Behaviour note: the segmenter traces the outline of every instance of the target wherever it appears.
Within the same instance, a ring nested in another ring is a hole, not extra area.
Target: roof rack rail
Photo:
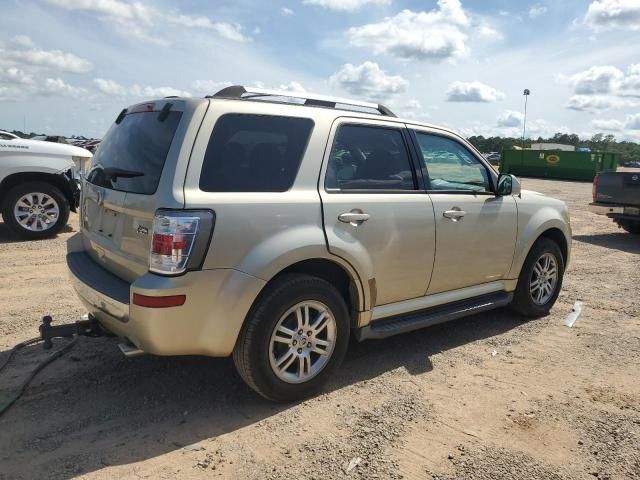
[[[340,107],[341,104],[345,107],[353,107],[372,110],[383,116],[396,117],[394,113],[384,105],[373,103],[313,94],[305,92],[282,91],[234,85],[222,89],[213,95],[207,96],[207,98],[217,98],[248,99],[266,97],[277,97],[292,98],[304,100],[303,105],[308,106],[314,106],[337,109],[350,110],[349,108]]]

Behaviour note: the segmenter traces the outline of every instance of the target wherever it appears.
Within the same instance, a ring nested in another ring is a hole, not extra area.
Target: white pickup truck
[[[0,207],[4,223],[16,236],[26,239],[41,239],[55,236],[67,223],[70,211],[76,211],[80,194],[78,177],[83,165],[91,158],[92,154],[88,150],[70,145],[18,138],[7,132],[1,132],[6,134],[0,135]]]

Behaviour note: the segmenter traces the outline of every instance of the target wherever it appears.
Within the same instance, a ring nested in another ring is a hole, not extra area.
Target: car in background
[[[594,213],[608,216],[621,228],[632,234],[640,234],[640,172],[603,172],[594,177],[593,188],[593,202],[589,204],[589,209]]]
[[[500,164],[501,155],[499,153],[495,152],[491,152],[484,155],[487,161],[489,161],[492,165],[497,166]]]
[[[0,140],[11,140],[18,139],[21,138],[12,133],[2,130],[0,130]]]
[[[38,135],[33,137],[29,140],[43,141],[55,143],[69,144],[70,142],[68,141],[66,137],[59,135]]]
[[[18,237],[31,240],[47,238],[56,235],[67,223],[70,211],[76,211],[79,199],[79,176],[84,164],[88,162],[92,155],[89,151],[72,145],[17,138],[4,138],[3,135],[0,139],[0,210],[5,225]]]

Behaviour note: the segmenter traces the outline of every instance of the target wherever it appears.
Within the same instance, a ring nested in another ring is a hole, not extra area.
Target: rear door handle
[[[466,212],[462,210],[458,209],[451,209],[453,210],[448,210],[443,212],[443,216],[447,218],[453,219],[455,221],[465,216]]]
[[[348,223],[354,226],[359,225],[370,218],[370,215],[366,213],[346,212],[338,216],[339,221],[344,223]]]

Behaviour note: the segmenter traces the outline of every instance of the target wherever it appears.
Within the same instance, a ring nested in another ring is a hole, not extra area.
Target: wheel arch
[[[350,314],[350,322],[352,327],[357,326],[358,318],[358,314],[364,309],[365,301],[362,285],[357,273],[345,265],[338,261],[324,257],[316,257],[298,261],[283,268],[271,277],[266,283],[254,301],[252,307],[249,312],[262,296],[267,289],[274,281],[287,274],[301,274],[308,275],[323,279],[333,285],[344,299]]]
[[[529,253],[537,241],[541,238],[549,238],[558,244],[563,256],[563,262],[566,268],[569,264],[571,253],[571,230],[569,224],[553,209],[542,208],[534,215],[529,220],[524,227],[520,229],[518,243],[515,250],[513,263],[507,279],[517,279]]]
[[[542,232],[535,241],[532,246],[541,238],[547,238],[555,242],[559,247],[561,251],[563,258],[563,264],[565,267],[565,269],[568,262],[569,248],[567,240],[565,236],[559,228],[553,227]]]
[[[64,174],[58,173],[34,172],[18,172],[5,177],[0,184],[0,206],[4,203],[6,194],[13,188],[21,184],[29,182],[43,182],[51,184],[60,190],[68,201],[72,211],[76,211],[74,196],[68,181],[64,178]]]

